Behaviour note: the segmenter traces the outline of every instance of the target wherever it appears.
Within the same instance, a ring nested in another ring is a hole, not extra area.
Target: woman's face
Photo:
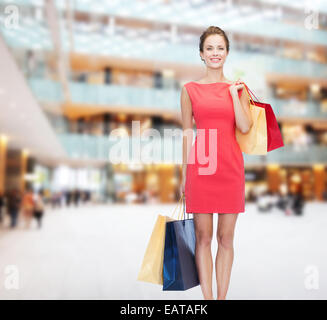
[[[224,63],[227,56],[228,55],[225,42],[223,36],[215,34],[209,36],[205,39],[203,48],[203,52],[204,53],[200,52],[200,56],[205,60],[205,63],[207,67],[216,68],[221,67]]]

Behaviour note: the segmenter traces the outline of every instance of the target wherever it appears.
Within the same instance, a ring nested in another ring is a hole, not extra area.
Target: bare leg
[[[213,264],[211,250],[211,246],[213,231],[213,214],[207,213],[193,213],[194,220],[196,240],[195,253],[195,258],[202,292],[205,300],[213,300],[212,283]]]
[[[219,214],[218,223],[217,233],[218,249],[215,262],[216,268],[217,292],[218,290],[217,297],[218,300],[225,300],[229,284],[234,255],[233,241],[234,237],[234,231],[236,222],[238,215],[237,213],[233,214]]]
[[[32,212],[30,211],[25,211],[25,227],[26,229],[30,228],[30,226],[32,218]]]

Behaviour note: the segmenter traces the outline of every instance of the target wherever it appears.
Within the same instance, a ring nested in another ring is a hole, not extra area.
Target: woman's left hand
[[[238,79],[238,80],[232,83],[229,87],[230,94],[233,96],[233,95],[237,95],[238,94],[238,90],[242,89],[244,87],[243,82],[242,80]]]

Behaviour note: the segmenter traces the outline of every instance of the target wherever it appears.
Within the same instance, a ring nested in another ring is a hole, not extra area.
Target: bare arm
[[[192,106],[190,98],[185,87],[183,86],[181,94],[181,101],[180,99],[181,107],[182,122],[183,132],[183,153],[182,174],[183,179],[182,181],[184,187],[186,175],[187,161],[189,154],[190,151],[192,147],[193,137],[193,125]]]
[[[251,128],[253,124],[253,121],[251,116],[249,103],[248,98],[248,96],[244,87],[243,90],[240,98],[239,98],[237,90],[233,91],[231,91],[231,95],[233,100],[235,116],[236,125],[239,130],[243,133],[247,133]]]

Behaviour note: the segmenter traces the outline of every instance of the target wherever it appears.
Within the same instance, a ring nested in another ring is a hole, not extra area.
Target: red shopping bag
[[[258,100],[253,93],[244,82],[242,82],[248,91],[249,94],[253,104],[259,107],[265,108],[267,127],[267,150],[268,152],[273,150],[284,146],[283,140],[282,137],[276,118],[272,109],[271,105],[263,102],[255,101],[251,95],[251,94]]]

